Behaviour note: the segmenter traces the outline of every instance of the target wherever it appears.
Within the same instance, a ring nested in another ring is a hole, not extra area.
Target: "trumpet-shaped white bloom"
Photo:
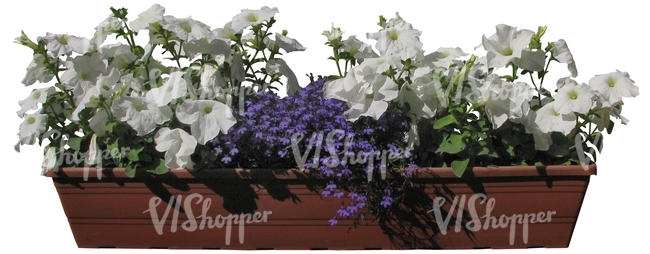
[[[174,32],[177,37],[185,42],[189,42],[195,40],[208,39],[212,39],[216,38],[210,29],[210,27],[203,23],[199,21],[195,20],[190,17],[182,19],[178,19],[171,16],[164,16],[162,27],[170,31]]]
[[[562,38],[556,42],[552,44],[553,46],[551,50],[553,57],[561,63],[568,63],[568,69],[571,73],[571,77],[577,77],[578,73],[575,62],[571,53],[566,43]]]
[[[561,114],[555,110],[555,101],[547,104],[541,108],[536,112],[536,117],[535,121],[539,127],[540,131],[546,133],[555,132],[553,131],[564,133],[562,134],[567,135],[576,127],[576,115],[573,113],[565,114]]]
[[[142,136],[152,132],[157,126],[171,119],[173,113],[169,107],[167,106],[158,107],[155,102],[146,100],[144,97],[138,97],[134,96],[128,97],[124,96],[117,99],[113,102],[112,107],[113,114],[121,121],[126,122],[135,130],[139,136]]]
[[[118,32],[122,30],[123,25],[122,21],[118,18],[111,14],[95,28],[95,34],[91,42],[91,46],[95,48],[99,48],[107,38],[109,34],[113,34]]]
[[[467,54],[463,52],[460,48],[456,47],[457,48],[446,47],[442,47],[435,51],[431,53],[424,57],[424,61],[427,63],[432,63],[433,66],[441,68],[449,68],[453,61],[463,56],[467,56]]]
[[[414,57],[418,52],[422,52],[422,42],[418,39],[422,32],[413,28],[409,23],[403,22],[396,26],[387,28],[375,33],[368,33],[367,35],[368,39],[378,40],[375,46],[377,48],[381,55],[389,55],[394,54],[400,56],[404,59]]]
[[[50,81],[54,76],[53,74],[46,72],[47,66],[46,61],[48,60],[41,54],[34,54],[32,62],[28,65],[26,74],[22,81],[25,86],[29,86],[33,84],[37,81],[42,83],[46,83]],[[49,54],[48,52],[49,57],[53,57]]]
[[[591,109],[593,100],[594,94],[590,87],[585,84],[578,85],[575,81],[573,82],[568,82],[560,88],[554,98],[555,98],[554,108],[558,113],[563,114],[568,114],[574,112],[582,114],[586,114]]]
[[[203,64],[200,79],[200,86],[197,94],[200,99],[212,99],[217,98],[218,95],[222,93],[221,90],[226,84],[226,80],[222,77],[220,73],[213,65],[209,64]]]
[[[24,121],[20,124],[19,134],[20,144],[26,144],[31,145],[35,143],[36,139],[40,134],[46,130],[46,126],[47,114],[24,114]]]
[[[41,37],[46,41],[46,46],[48,51],[52,52],[55,56],[67,55],[68,56],[75,52],[79,54],[84,54],[90,51],[92,48],[88,39],[66,34],[53,34],[48,32],[45,37]]]
[[[107,99],[111,99],[112,95],[117,87],[117,83],[120,79],[120,72],[113,68],[108,76],[101,76],[97,79],[97,83],[95,85],[84,90],[81,99],[77,100],[77,108],[73,111],[71,115],[70,120],[75,121],[80,121],[78,114],[84,109],[88,107],[92,108],[99,107],[99,101],[100,96]]]
[[[47,87],[45,88],[37,89],[32,92],[27,98],[19,102],[21,109],[17,111],[18,116],[22,118],[27,111],[37,109],[39,103],[44,103],[47,99],[48,94],[53,93],[55,89],[52,87]]]
[[[196,139],[183,130],[178,128],[170,130],[167,126],[157,131],[154,139],[156,144],[156,150],[160,152],[165,152],[165,166],[170,169],[192,169],[193,165],[191,160],[191,156],[194,152],[197,143]]]
[[[476,105],[484,105],[486,114],[495,129],[499,128],[509,117],[511,103],[507,88],[507,83],[505,86],[503,81],[497,74],[491,74],[487,79],[484,85],[478,88],[479,94],[477,94],[474,100]]]
[[[185,124],[191,125],[191,130],[192,134],[200,144],[204,145],[210,140],[216,137],[221,132],[226,133],[236,122],[230,107],[220,102],[212,100],[194,100],[188,99],[176,109],[176,116],[179,121]]]
[[[159,22],[163,20],[163,15],[166,9],[158,4],[153,4],[150,8],[138,15],[139,17],[129,23],[130,28],[135,32],[137,32],[148,27],[150,24]]]
[[[272,8],[265,6],[258,10],[243,9],[242,12],[234,16],[231,22],[231,27],[233,31],[241,32],[245,27],[257,25],[263,23],[261,22],[269,21],[275,14],[279,12],[276,7]]]
[[[225,40],[219,39],[213,39],[205,38],[198,40],[194,40],[185,44],[183,48],[187,56],[195,56],[198,54],[203,53],[215,55],[222,55],[226,56],[230,55],[231,51],[230,45]]]
[[[275,58],[266,62],[271,66],[275,66],[279,72],[287,78],[286,89],[287,95],[291,96],[300,91],[301,89],[298,81],[296,76],[285,61],[279,58]]]
[[[380,56],[376,53],[375,53],[371,45],[368,44],[357,39],[355,35],[350,35],[347,40],[342,41],[343,47],[341,50],[344,52],[348,52],[361,63],[366,58],[376,58]]]
[[[491,68],[500,68],[504,66],[515,58],[521,57],[522,51],[528,48],[531,38],[535,33],[529,30],[517,30],[516,27],[501,24],[496,26],[497,33],[488,38],[483,35],[482,44],[485,50],[489,52],[487,53],[488,67]]]
[[[376,73],[365,76],[364,83],[356,92],[351,93],[352,96],[349,101],[351,105],[350,109],[346,112],[348,120],[354,121],[361,116],[368,116],[377,119],[386,111],[389,102],[398,97],[398,86],[392,79],[380,74]]]
[[[636,97],[639,93],[639,89],[630,78],[628,73],[617,70],[616,72],[612,72],[608,74],[597,75],[589,80],[589,84],[594,91],[600,93],[611,105],[621,102],[623,97]]]
[[[341,40],[342,36],[344,32],[341,31],[339,27],[334,27],[334,25],[332,21],[332,25],[330,30],[328,31],[326,30],[321,34],[327,37],[328,41]]]
[[[85,81],[94,84],[99,76],[106,73],[107,69],[107,59],[103,59],[100,53],[95,52],[89,55],[78,56],[71,60],[66,62],[68,70],[63,73],[61,77],[61,82],[68,88],[73,89],[81,83]]]
[[[131,66],[138,58],[131,50],[130,46],[119,43],[118,44],[108,45],[99,49],[100,53],[106,58],[112,58],[111,62],[108,68],[110,70],[114,68],[121,70],[125,70]]]
[[[217,35],[217,37],[228,41],[233,40],[237,40],[236,34],[237,34],[242,32],[241,28],[240,30],[233,30],[232,27],[232,22],[228,22],[223,28],[217,28],[213,30]]]
[[[163,84],[161,87],[153,88],[146,94],[147,98],[151,98],[155,102],[157,106],[164,106],[169,104],[173,99],[177,99],[182,97],[187,94],[187,80],[183,77],[184,73],[183,71],[176,71],[171,73],[168,79]]]
[[[276,33],[276,37],[275,35],[277,45],[281,48],[286,52],[289,53],[295,51],[304,51],[306,48],[300,44],[297,40],[293,39],[278,33]]]
[[[108,131],[107,126],[106,128],[108,121],[108,113],[107,111],[103,109],[99,109],[93,116],[89,121],[89,126],[95,133],[98,137],[100,137],[105,136]]]
[[[56,152],[56,148],[54,147],[48,147],[44,155],[43,161],[42,164],[42,170],[41,174],[44,175],[47,171],[52,170],[56,172],[58,171],[58,166]]]

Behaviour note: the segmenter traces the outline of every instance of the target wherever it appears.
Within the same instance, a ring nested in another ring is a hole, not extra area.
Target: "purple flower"
[[[330,219],[329,222],[331,226],[333,226],[337,224],[338,223],[338,219],[337,221],[335,216],[334,218]]]

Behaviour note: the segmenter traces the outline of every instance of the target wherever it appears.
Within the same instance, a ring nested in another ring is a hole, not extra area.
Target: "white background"
[[[326,60],[332,50],[324,45],[325,39],[321,34],[333,22],[345,32],[344,37],[355,35],[365,41],[365,32],[377,32],[377,16],[393,17],[396,11],[416,28],[423,31],[421,39],[427,52],[435,51],[439,47],[460,47],[466,52],[473,53],[473,47],[481,43],[481,35],[494,33],[496,24],[502,23],[533,30],[539,25],[547,25],[549,29],[543,41],[566,40],[576,61],[579,72],[578,82],[587,82],[593,75],[608,73],[618,69],[629,72],[640,88],[641,95],[636,98],[628,98],[622,114],[631,120],[628,126],[617,124],[612,136],[606,136],[604,154],[598,158],[598,175],[592,177],[573,236],[569,249],[532,249],[527,252],[570,253],[601,250],[634,250],[647,246],[648,225],[646,211],[648,175],[645,149],[648,143],[647,134],[642,131],[647,128],[648,120],[641,110],[648,107],[647,72],[648,43],[647,36],[648,15],[640,1],[585,2],[580,4],[570,1],[504,1],[349,1],[235,1],[225,4],[220,1],[158,1],[166,10],[166,15],[173,15],[180,18],[190,16],[214,28],[221,27],[243,8],[257,9],[265,5],[278,8],[276,32],[286,29],[308,49],[304,52],[291,53],[286,58],[304,87],[307,81],[305,73],[333,74],[335,70],[333,62]],[[18,139],[16,135],[21,119],[17,118],[18,101],[27,97],[32,88],[26,88],[21,83],[26,67],[31,60],[31,49],[12,43],[22,29],[33,39],[46,33],[66,33],[91,38],[94,32],[93,28],[110,14],[109,6],[129,8],[132,19],[154,3],[146,1],[61,1],[11,1],[12,7],[3,7],[2,23],[4,27],[0,43],[4,57],[2,61],[2,114],[3,124],[1,152],[4,169],[0,171],[2,235],[0,245],[7,253],[31,251],[53,253],[153,253],[164,253],[168,250],[114,250],[78,249],[75,243],[51,179],[39,175],[43,149],[36,146],[24,146],[20,154],[12,149]],[[569,75],[565,65],[553,63],[550,70],[558,77]],[[497,251],[475,250],[474,252],[505,253],[514,251],[503,250]],[[555,80],[547,80],[546,87],[553,87]]]

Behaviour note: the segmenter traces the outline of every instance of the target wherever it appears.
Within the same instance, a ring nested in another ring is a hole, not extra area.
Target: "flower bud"
[[[14,42],[19,44],[24,45],[34,50],[36,50],[38,49],[38,45],[29,39],[25,33],[23,32],[25,31],[21,31],[21,36],[17,37]]]

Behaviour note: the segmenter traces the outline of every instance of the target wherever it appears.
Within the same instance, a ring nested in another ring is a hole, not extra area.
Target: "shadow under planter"
[[[337,198],[320,196],[320,190],[329,182],[306,170],[280,169],[222,169],[195,171],[176,170],[164,175],[138,175],[133,178],[126,177],[123,169],[98,169],[66,168],[46,174],[53,179],[77,244],[81,248],[115,247],[120,248],[229,249],[455,249],[490,248],[568,247],[591,175],[596,175],[596,165],[587,166],[508,167],[475,167],[468,178],[457,178],[450,168],[420,168],[411,179],[412,187],[406,190],[406,198],[390,215],[378,221],[371,218],[362,221],[354,228],[354,220],[340,220],[337,225],[331,227],[328,221],[342,204]]]

